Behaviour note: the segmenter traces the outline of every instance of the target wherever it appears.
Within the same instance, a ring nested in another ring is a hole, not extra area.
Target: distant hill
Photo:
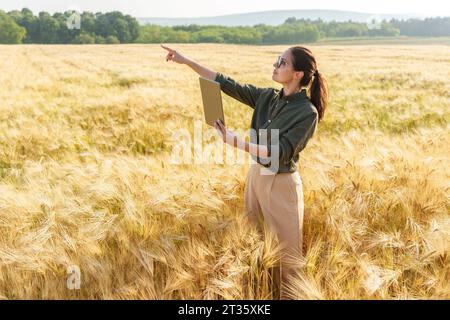
[[[301,18],[315,20],[319,18],[326,22],[332,21],[341,22],[347,21],[360,22],[365,22],[375,14],[357,12],[333,10],[280,10],[278,11],[266,11],[218,16],[206,17],[178,18],[143,17],[137,19],[140,24],[155,24],[165,26],[186,25],[190,24],[207,25],[238,26],[252,26],[257,24],[276,25],[280,25],[289,17]],[[377,18],[389,20],[392,18],[400,19],[419,18],[426,18],[422,15],[402,14],[376,14]]]

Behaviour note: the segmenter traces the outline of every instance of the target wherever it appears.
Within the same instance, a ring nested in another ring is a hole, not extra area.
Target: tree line
[[[273,26],[262,24],[251,26],[230,27],[209,25],[205,26],[195,25],[167,27],[152,24],[141,26],[139,36],[135,42],[146,43],[180,42],[191,43],[204,42],[246,44],[291,44],[301,42],[315,42],[321,39],[339,37],[386,37],[403,35],[412,36],[450,36],[450,17],[444,18],[428,18],[424,20],[419,19],[380,21],[374,21],[370,23],[362,23],[349,21],[345,22],[325,22],[321,20],[298,19],[291,17],[279,26]]]
[[[129,15],[125,15],[117,11],[105,13],[98,13],[84,12],[78,15],[75,11],[67,11],[63,13],[55,13],[52,15],[46,12],[40,12],[36,17],[31,10],[25,8],[20,11],[16,10],[6,13],[0,10],[0,43],[26,43],[49,44],[89,44],[98,43],[102,44],[107,43],[133,43],[138,38],[140,26],[137,20]],[[79,20],[79,27],[77,29],[76,20]]]
[[[261,44],[289,44],[303,42],[315,42],[322,38],[341,37],[385,37],[402,35],[413,36],[450,36],[450,17],[444,18],[437,18],[398,20],[394,19],[375,22],[371,24],[348,21],[344,22],[325,22],[320,19],[316,20],[289,18],[282,24],[278,26],[259,24],[252,26],[244,26],[228,27],[216,25],[201,26],[196,24],[168,27],[151,24],[140,26],[135,18],[117,11],[105,13],[98,13],[84,12],[78,15],[72,11],[50,14],[44,11],[35,16],[31,10],[25,8],[20,11],[16,10],[7,13],[0,10],[0,43],[79,44],[156,43],[172,42],[181,43],[206,43]],[[67,22],[76,23],[73,17],[79,17],[79,28],[75,28]]]

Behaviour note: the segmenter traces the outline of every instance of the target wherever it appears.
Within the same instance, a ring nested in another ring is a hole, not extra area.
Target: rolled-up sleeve
[[[279,147],[279,162],[283,164],[287,164],[294,156],[296,154],[302,151],[306,146],[308,142],[313,135],[315,131],[318,119],[318,115],[316,113],[312,113],[300,121],[294,126],[279,138],[279,144],[272,144],[271,140],[268,145],[271,145],[272,148],[276,148]],[[269,158],[271,154],[270,147],[269,150]]]
[[[215,81],[220,83],[221,90],[228,95],[241,102],[253,108],[254,109],[257,101],[261,94],[264,90],[264,88],[260,88],[250,84],[242,84],[227,76],[219,72],[216,73]]]

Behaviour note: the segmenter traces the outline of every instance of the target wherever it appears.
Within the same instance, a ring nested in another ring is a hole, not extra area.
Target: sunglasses
[[[276,68],[278,68],[282,66],[282,65],[286,65],[288,64],[286,60],[287,59],[282,58],[284,57],[279,56],[278,57],[275,63]]]

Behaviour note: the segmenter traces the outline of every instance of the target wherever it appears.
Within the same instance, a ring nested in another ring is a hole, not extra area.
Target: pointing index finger
[[[160,46],[172,53],[174,50],[171,49],[165,46],[162,45]]]

